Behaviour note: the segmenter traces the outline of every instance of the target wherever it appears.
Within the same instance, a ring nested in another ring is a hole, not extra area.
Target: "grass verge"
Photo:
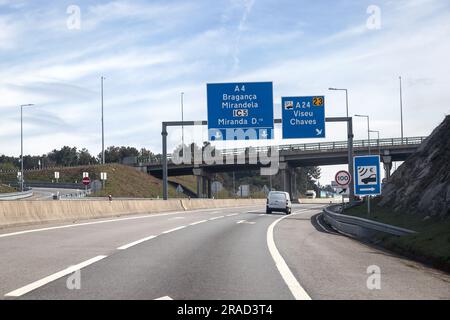
[[[378,199],[371,200],[371,213],[368,217],[366,204],[348,209],[344,212],[347,214],[364,218],[416,231],[418,234],[409,235],[400,237],[388,235],[378,235],[376,240],[380,241],[383,247],[398,253],[441,269],[450,272],[450,219],[427,217],[410,214],[406,212],[395,212],[387,208],[382,208],[377,205]]]

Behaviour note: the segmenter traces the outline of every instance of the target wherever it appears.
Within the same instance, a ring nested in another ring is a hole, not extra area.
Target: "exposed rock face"
[[[394,173],[382,191],[382,199],[378,205],[392,208],[396,211],[427,216],[433,216],[450,217],[450,116],[446,116],[444,120],[421,145],[418,150],[405,161]]]

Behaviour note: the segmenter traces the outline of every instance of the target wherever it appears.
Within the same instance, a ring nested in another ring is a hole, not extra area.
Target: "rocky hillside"
[[[421,145],[416,153],[412,155],[399,167],[385,186],[382,195],[379,205],[383,207],[389,207],[398,212],[409,213],[417,215],[437,217],[450,217],[450,116],[446,116],[444,120]]]

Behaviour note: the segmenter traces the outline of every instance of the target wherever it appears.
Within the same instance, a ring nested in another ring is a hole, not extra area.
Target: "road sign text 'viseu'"
[[[307,97],[282,97],[282,125],[283,139],[315,138],[325,138],[325,101],[324,96],[309,96]]]

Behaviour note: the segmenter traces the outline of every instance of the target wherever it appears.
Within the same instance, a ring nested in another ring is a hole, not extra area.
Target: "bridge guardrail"
[[[365,238],[369,238],[378,232],[399,236],[401,236],[418,233],[417,232],[403,228],[398,227],[363,218],[347,215],[336,212],[337,210],[341,210],[341,205],[331,205],[323,209],[324,220],[335,229],[340,232],[356,237]]]
[[[302,144],[285,145],[275,146],[278,151],[325,151],[347,149],[347,141],[337,141],[335,142],[325,142]],[[419,145],[428,137],[419,137],[390,138],[380,139],[370,139],[370,148],[402,146]],[[222,156],[231,155],[243,155],[249,148],[237,148],[233,149],[218,150]],[[136,161],[139,163],[152,164],[161,164],[161,157],[155,156],[150,159],[145,157],[136,157]],[[358,150],[358,148],[367,148],[369,145],[369,140],[355,140],[353,143],[354,150]],[[253,147],[256,152],[266,152],[269,150],[270,146]],[[171,162],[171,156],[169,153],[167,156],[169,163]]]
[[[28,191],[22,192],[8,193],[4,194],[0,194],[0,201],[15,200],[24,199],[33,196],[33,192],[30,190]]]

